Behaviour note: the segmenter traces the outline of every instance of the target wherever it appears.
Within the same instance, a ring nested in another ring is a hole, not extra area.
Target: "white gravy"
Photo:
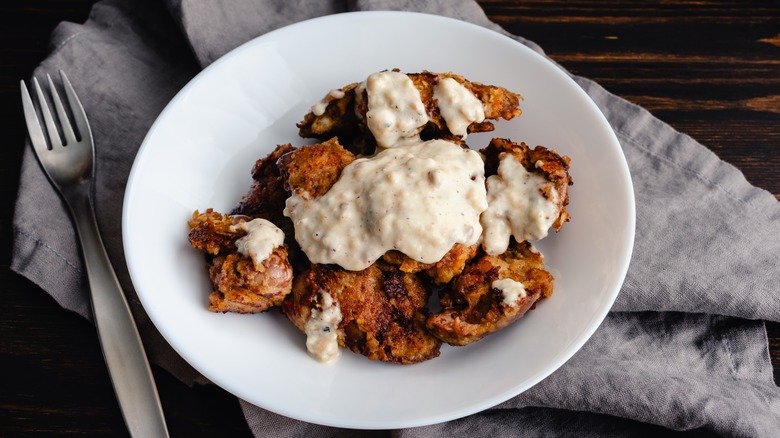
[[[312,308],[310,316],[305,327],[305,333],[307,337],[306,345],[309,353],[317,360],[324,363],[334,363],[340,356],[340,351],[337,339],[337,328],[342,319],[342,315],[338,303],[334,301],[331,295],[327,292],[321,292],[320,309]]]
[[[487,178],[487,192],[488,208],[481,216],[481,223],[484,228],[483,246],[489,255],[497,255],[505,253],[512,235],[518,241],[528,240],[533,241],[546,237],[549,229],[560,213],[558,205],[559,195],[550,182],[545,179],[543,175],[528,172],[512,154],[502,153],[497,174]],[[545,197],[541,189],[550,184],[551,200]]]
[[[232,227],[232,231],[239,230],[245,231],[248,233],[236,241],[237,249],[239,253],[251,258],[256,269],[268,258],[276,247],[284,245],[284,232],[272,223],[264,219],[257,218],[251,221],[240,223]]]
[[[399,72],[389,71],[383,71],[369,76],[365,83],[368,99],[367,125],[381,148],[388,148],[398,145],[400,140],[414,138],[419,133],[419,129],[429,121],[425,106],[422,101],[419,92],[407,75]]]
[[[496,280],[491,283],[491,287],[502,291],[503,297],[503,304],[507,306],[513,306],[518,300],[527,296],[527,293],[525,287],[522,283],[516,281],[509,278],[502,279]]]
[[[333,89],[322,99],[318,102],[311,106],[310,111],[316,116],[320,116],[324,114],[327,107],[329,103],[329,98],[338,99],[344,98],[345,94],[342,90],[338,89]]]
[[[467,128],[471,123],[484,121],[485,117],[483,104],[472,92],[453,78],[440,78],[434,88],[434,97],[437,101],[438,107],[442,116],[445,120],[449,131],[453,134],[465,139],[467,135]]]
[[[383,150],[374,156],[357,159],[344,169],[338,181],[322,197],[308,200],[306,194],[295,194],[287,199],[284,214],[293,220],[296,239],[312,263],[337,264],[348,270],[364,270],[389,250],[397,250],[422,263],[438,262],[457,243],[473,246],[481,236],[480,214],[488,208],[484,175],[484,163],[477,152],[443,140],[431,140]]]

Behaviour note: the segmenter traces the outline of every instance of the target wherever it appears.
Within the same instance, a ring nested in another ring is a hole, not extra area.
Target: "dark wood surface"
[[[596,80],[607,89],[650,110],[661,119],[698,140],[744,172],[749,181],[780,198],[780,1],[680,1],[646,2],[620,1],[500,1],[480,0],[488,16],[508,30],[539,43],[550,56],[572,72]],[[11,246],[11,222],[24,135],[18,87],[19,79],[28,79],[34,67],[46,56],[50,32],[59,21],[84,22],[93,0],[7,0],[0,5],[0,94],[3,141],[0,164],[0,281],[2,297],[0,324],[0,436],[75,434],[123,436],[127,434],[110,383],[93,327],[75,314],[62,310],[47,294],[9,269]],[[235,398],[216,387],[188,388],[160,369],[154,371],[172,436],[251,436]],[[776,382],[780,376],[780,324],[768,323],[770,350]]]

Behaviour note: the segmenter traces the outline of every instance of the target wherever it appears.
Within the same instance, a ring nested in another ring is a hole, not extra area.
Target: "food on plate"
[[[440,292],[441,311],[428,317],[426,324],[431,333],[448,344],[460,346],[467,345],[501,329],[520,318],[540,299],[545,298],[552,294],[553,286],[553,277],[544,267],[542,254],[527,241],[519,242],[513,239],[506,251],[497,256],[483,254],[468,265],[462,274],[456,278]]]
[[[397,250],[418,261],[431,264],[439,261],[458,243],[468,246],[478,243],[482,228],[478,219],[486,207],[483,161],[477,152],[445,141],[436,140],[403,147],[385,149],[373,156],[357,158],[344,168],[336,182],[318,197],[305,190],[293,189],[284,213],[293,220],[296,240],[312,263],[335,264],[350,270],[363,270],[391,250]],[[297,151],[292,157],[293,162],[300,162]],[[302,146],[301,151],[320,146]]]
[[[266,184],[262,184],[260,179],[256,178],[249,192],[242,200],[240,213],[249,214],[259,211],[264,211],[262,194],[274,193],[268,199],[279,199],[287,196],[296,203],[312,208],[310,203],[305,203],[321,197],[340,179],[342,170],[355,160],[356,156],[342,147],[335,138],[323,143],[303,146],[299,148],[281,148],[286,152],[282,155],[276,156],[279,148],[268,157],[275,157],[276,172],[265,171],[264,175],[280,175],[279,181],[275,177],[266,179]],[[445,254],[428,263],[418,261],[397,250],[382,250],[378,252],[386,262],[398,266],[402,271],[411,273],[422,272],[438,284],[448,283],[455,275],[460,273],[468,260],[474,256],[479,245],[475,243],[468,245],[454,243]],[[383,195],[366,184],[366,179],[361,179],[361,185],[352,184],[365,192],[370,192],[381,201],[392,201],[393,195]],[[322,221],[317,221],[312,224],[314,233],[320,234],[329,227]],[[299,226],[290,235],[302,234],[295,242],[295,246],[305,239],[303,226]],[[349,227],[353,223],[343,220],[335,220],[334,226]],[[387,231],[400,230],[413,237],[408,228],[397,228],[389,227]],[[267,157],[260,160],[256,168],[266,168]],[[413,199],[406,199],[412,207],[420,207]],[[385,174],[378,174],[380,182],[384,181]],[[412,219],[420,221],[420,215],[413,215]],[[366,217],[361,214],[352,217],[356,219]],[[477,227],[478,217],[474,217],[474,222]],[[428,181],[427,172],[423,178]],[[373,208],[375,204],[370,204],[368,208]],[[334,208],[324,208],[328,212]],[[398,175],[398,179],[407,179]],[[361,239],[355,236],[354,241]],[[285,218],[284,224],[290,220]],[[277,193],[283,191],[283,196]],[[301,263],[294,263],[297,267]]]
[[[433,263],[423,263],[413,259],[397,250],[391,250],[385,253],[382,258],[385,262],[395,265],[403,272],[412,273],[421,272],[431,279],[434,283],[439,285],[448,283],[463,271],[467,262],[475,256],[480,247],[479,243],[468,246],[457,242],[441,259]]]
[[[399,271],[396,267],[381,263],[376,263],[361,271],[349,271],[334,265],[313,264],[310,270],[296,276],[292,293],[285,302],[283,310],[292,323],[307,335],[307,346],[312,355],[325,362],[331,361],[338,357],[338,345],[371,359],[402,364],[416,363],[438,356],[441,341],[429,334],[425,328],[425,322],[428,312],[426,307],[430,291],[419,277]]]
[[[213,287],[210,309],[216,312],[261,312],[280,305],[283,313],[306,337],[306,349],[316,359],[330,364],[338,358],[342,347],[373,360],[409,365],[437,357],[443,343],[462,347],[510,325],[553,291],[553,276],[545,269],[542,255],[529,243],[546,237],[550,228],[559,231],[568,219],[569,158],[547,148],[495,138],[478,152],[466,142],[469,133],[493,131],[493,120],[519,117],[521,96],[500,87],[480,84],[451,73],[405,73],[389,70],[371,74],[366,80],[330,91],[297,125],[300,135],[318,142],[299,146],[284,143],[254,163],[251,187],[229,215],[196,212],[190,222],[191,245],[207,253],[207,264]],[[427,301],[436,292],[442,309],[431,315]],[[252,250],[267,238],[259,255]]]
[[[284,187],[285,180],[276,164],[277,160],[285,154],[296,149],[291,144],[283,144],[277,146],[270,154],[257,160],[254,165],[251,172],[253,181],[247,193],[240,201],[230,214],[265,218],[281,227],[285,218],[282,213],[288,195]],[[285,230],[286,235],[290,234]]]
[[[522,115],[519,106],[522,96],[500,87],[472,82],[452,73],[435,73],[424,71],[420,73],[406,74],[395,70],[375,73],[363,82],[349,84],[338,90],[332,90],[297,124],[301,137],[325,140],[336,136],[355,153],[368,154],[373,153],[375,146],[388,142],[386,135],[378,134],[374,129],[375,122],[387,122],[383,118],[375,119],[372,114],[382,104],[383,97],[396,92],[402,97],[416,93],[418,104],[412,106],[409,99],[403,99],[403,121],[409,121],[410,130],[426,139],[455,136],[463,138],[469,133],[493,131],[493,123],[487,120],[510,119]],[[378,93],[372,93],[372,88],[380,89]]]
[[[481,220],[484,230],[483,246],[490,255],[502,254],[507,248],[511,236],[519,240],[528,240],[535,241],[546,237],[550,227],[559,230],[570,217],[565,208],[569,204],[568,187],[573,183],[568,173],[569,159],[541,146],[531,149],[524,143],[517,144],[505,139],[493,138],[488,146],[480,151],[485,157],[486,172],[490,175],[487,179],[488,209],[483,213]]]
[[[303,146],[284,155],[277,160],[277,166],[285,182],[284,186],[288,193],[287,203],[291,194],[305,200],[318,198],[327,193],[340,178],[343,170],[356,159],[355,155],[342,147],[337,138],[333,138],[323,143]]]
[[[253,181],[248,191],[233,210],[231,214],[265,218],[277,225],[284,231],[286,238],[285,243],[290,255],[290,261],[298,272],[308,268],[309,261],[303,253],[294,237],[295,233],[293,222],[283,214],[286,201],[293,192],[303,197],[319,196],[328,190],[339,177],[341,170],[356,157],[341,146],[335,138],[323,143],[296,148],[288,144],[279,145],[267,156],[257,160],[252,170]]]
[[[212,286],[212,291],[209,296],[209,310],[216,312],[256,313],[263,312],[274,306],[281,305],[286,295],[291,291],[293,274],[286,249],[283,245],[284,234],[275,226],[266,220],[221,214],[209,209],[203,213],[196,211],[189,222],[190,229],[189,240],[192,246],[205,252],[207,260],[207,269]]]

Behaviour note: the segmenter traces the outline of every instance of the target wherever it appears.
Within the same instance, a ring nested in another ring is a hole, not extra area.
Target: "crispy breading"
[[[404,364],[421,362],[438,356],[441,342],[429,334],[425,329],[429,292],[421,281],[413,274],[403,273],[396,268],[379,262],[362,271],[348,271],[334,265],[313,264],[311,270],[295,278],[292,292],[285,301],[283,308],[284,313],[293,324],[304,332],[313,308],[317,308],[323,292],[328,292],[339,307],[343,318],[337,328],[338,344],[372,360]]]
[[[304,120],[298,123],[299,135],[304,138],[313,138],[321,140],[326,140],[337,136],[345,147],[356,154],[366,154],[372,152],[376,143],[365,125],[359,122],[356,109],[356,89],[359,83],[352,83],[340,89],[345,95],[340,98],[334,97],[333,93],[329,93],[323,100],[326,104],[325,110],[320,116],[310,112],[305,115]]]
[[[212,286],[209,310],[216,312],[258,313],[282,304],[285,296],[291,291],[293,275],[286,248],[282,246],[275,248],[269,257],[258,266],[251,258],[239,253],[235,242],[247,233],[234,227],[239,224],[248,220],[247,216],[234,216],[218,213],[209,208],[205,213],[195,211],[189,223],[190,228],[189,239],[192,246],[206,252],[206,266]]]
[[[283,215],[285,204],[288,194],[284,187],[284,178],[279,171],[277,163],[280,157],[295,150],[291,144],[283,144],[276,147],[270,154],[257,160],[251,171],[252,183],[248,191],[230,213],[232,215],[244,215],[253,218],[262,218],[270,221],[280,228],[285,234],[285,241],[290,261],[298,272],[308,268],[308,263],[294,237],[294,227],[292,221]]]
[[[485,158],[485,174],[486,178],[497,173],[501,153],[509,153],[515,156],[522,165],[530,172],[542,173],[553,185],[559,196],[559,203],[560,213],[552,225],[558,232],[566,221],[570,221],[570,216],[566,209],[569,202],[568,187],[574,183],[568,172],[570,157],[560,155],[554,150],[550,150],[542,146],[536,146],[533,150],[523,142],[516,143],[506,139],[495,138],[485,147],[479,151]],[[545,194],[546,198],[551,199],[549,195]]]
[[[252,184],[248,192],[230,214],[235,215],[244,215],[254,217],[262,217],[278,225],[286,219],[282,213],[288,195],[284,188],[284,178],[281,174],[276,164],[279,158],[296,149],[289,144],[278,145],[269,155],[257,160],[252,169]]]
[[[288,194],[295,194],[304,199],[313,199],[324,195],[338,180],[344,168],[356,159],[355,155],[343,148],[336,137],[322,143],[304,146],[282,156],[276,163],[284,182],[284,188]]]
[[[509,249],[499,256],[481,255],[466,267],[462,274],[440,293],[441,311],[428,317],[426,325],[431,334],[449,344],[459,346],[467,345],[476,341],[507,326],[521,317],[539,300],[552,294],[553,286],[553,276],[544,269],[543,256],[526,241],[519,243],[512,239]],[[495,280],[510,279],[521,283],[525,290],[525,295],[510,303],[505,303],[503,291],[493,286]]]
[[[420,93],[422,101],[426,106],[430,119],[426,128],[432,138],[440,138],[449,133],[446,123],[439,110],[434,97],[434,87],[439,80],[446,78],[452,78],[469,90],[482,102],[486,120],[497,120],[501,118],[508,120],[520,116],[522,112],[519,106],[522,96],[511,92],[502,87],[493,86],[469,81],[461,76],[450,73],[436,73],[425,71],[421,73],[408,75]],[[468,133],[493,131],[494,127],[491,122],[475,123],[470,124]],[[435,132],[430,132],[431,128]]]
[[[339,99],[329,94],[324,100],[326,104],[324,113],[319,116],[310,111],[298,125],[300,136],[306,138],[316,138],[321,140],[338,136],[348,149],[358,154],[372,154],[376,144],[365,122],[368,110],[366,92],[358,83],[353,83],[341,88],[345,95]],[[436,73],[425,71],[407,75],[420,93],[421,99],[426,108],[430,120],[421,130],[424,139],[441,138],[451,135],[433,97],[435,84],[442,78],[452,78],[471,91],[483,104],[486,121],[480,123],[474,122],[467,129],[468,133],[493,131],[494,127],[490,120],[497,120],[501,118],[507,120],[520,116],[522,111],[518,106],[523,97],[500,87],[472,82],[452,73]]]
[[[253,182],[248,192],[242,198],[238,205],[231,211],[231,215],[244,215],[254,218],[259,217],[269,220],[283,230],[290,261],[297,273],[308,269],[309,263],[294,237],[295,233],[292,221],[283,214],[287,199],[294,190],[300,194],[304,192],[318,196],[324,193],[335,183],[344,167],[355,159],[354,155],[347,151],[334,138],[323,143],[296,148],[289,144],[279,145],[268,155],[256,161],[252,171]]]
[[[201,213],[196,209],[188,223],[190,229],[188,239],[191,245],[195,248],[203,251],[211,255],[216,255],[229,249],[235,247],[235,243],[242,235],[230,229],[246,219],[246,217],[238,216],[233,216],[216,212],[211,209],[207,209],[205,213]]]
[[[424,272],[435,284],[446,284],[462,272],[467,262],[471,260],[476,254],[480,244],[466,246],[457,242],[453,247],[442,259],[434,263],[423,263],[415,260],[398,251],[389,251],[383,256],[383,260],[388,263],[398,266],[401,271],[411,273]]]
[[[209,309],[214,312],[258,313],[263,312],[275,306],[280,306],[287,295],[291,290],[293,275],[285,247],[277,247],[272,253],[262,264],[259,270],[255,268],[251,259],[237,253],[215,256],[208,267],[210,279],[214,288],[209,297],[210,304]]]

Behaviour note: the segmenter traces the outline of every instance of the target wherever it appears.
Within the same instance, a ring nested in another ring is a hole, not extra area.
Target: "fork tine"
[[[70,122],[59,95],[49,74],[47,76],[52,98],[65,138],[65,145],[69,145],[77,142],[77,140]]]
[[[47,142],[38,118],[28,89],[23,80],[20,82],[23,105],[24,116],[32,144],[37,152],[42,152],[48,150]]]
[[[91,138],[91,133],[87,117],[83,107],[76,93],[69,80],[63,71],[59,70],[60,74],[67,98],[79,135],[82,140]]]
[[[57,128],[38,82],[37,78],[33,77],[33,84],[38,98],[39,104],[44,120],[46,128],[52,148],[53,148],[57,145],[62,145],[62,140],[57,129]]]

